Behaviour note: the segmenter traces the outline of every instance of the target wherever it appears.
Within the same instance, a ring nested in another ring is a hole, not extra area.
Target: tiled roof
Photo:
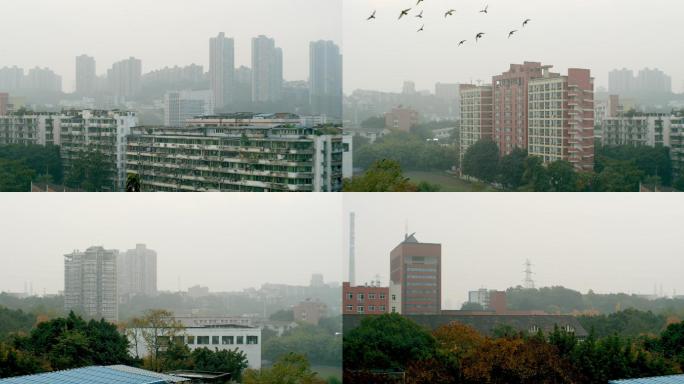
[[[0,379],[0,383],[5,384],[108,384],[112,383],[127,384],[161,384],[181,382],[188,382],[185,379],[121,365],[114,365],[112,366],[92,366],[67,370],[59,371]]]

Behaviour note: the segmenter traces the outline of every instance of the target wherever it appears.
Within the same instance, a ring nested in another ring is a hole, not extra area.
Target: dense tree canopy
[[[315,326],[308,324],[301,324],[292,330],[287,332],[278,338],[272,338],[263,345],[263,358],[271,361],[275,361],[279,358],[293,351],[301,354],[314,364],[333,366],[339,365],[342,359],[342,340],[332,331],[320,326]]]
[[[374,143],[354,148],[354,166],[359,168],[366,169],[379,160],[388,159],[398,162],[404,170],[415,171],[447,170],[458,163],[458,154],[456,146],[450,145],[445,146],[426,139],[423,131],[409,132],[394,132],[377,139]]]
[[[345,179],[343,190],[346,192],[414,192],[418,190],[418,186],[411,182],[408,178],[404,177],[400,164],[395,161],[389,160],[379,160],[372,164],[363,175],[354,177],[350,179]]]

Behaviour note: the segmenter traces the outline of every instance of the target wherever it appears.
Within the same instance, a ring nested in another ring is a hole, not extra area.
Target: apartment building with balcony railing
[[[460,145],[460,153],[461,161],[469,148],[482,138],[492,138],[493,120],[493,94],[491,86],[478,86],[466,84],[460,86],[461,110]]]
[[[128,172],[140,175],[143,190],[148,191],[341,191],[343,177],[348,176],[351,171],[343,160],[350,155],[351,138],[343,136],[340,129],[332,127],[301,127],[299,116],[288,114],[260,114],[241,113],[225,115],[201,117],[188,120],[186,127],[135,127],[128,139],[126,154],[126,167]]]

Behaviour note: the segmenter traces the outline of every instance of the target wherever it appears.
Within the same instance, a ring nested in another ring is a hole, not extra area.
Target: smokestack
[[[355,286],[355,213],[351,211],[350,216],[350,235],[349,242],[350,240],[349,247],[349,278],[350,286]]]

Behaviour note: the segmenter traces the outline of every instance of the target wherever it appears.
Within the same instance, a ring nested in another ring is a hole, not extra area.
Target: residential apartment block
[[[545,70],[543,76],[529,80],[528,100],[528,151],[530,155],[541,157],[545,163],[563,160],[569,161],[578,171],[592,171],[594,164],[594,125],[593,80],[589,70],[570,68],[567,75],[562,75]]]
[[[154,127],[136,127],[128,138],[126,157],[127,171],[140,175],[144,191],[341,191],[343,177],[350,175],[352,170],[343,166],[343,159],[350,155],[351,138],[341,134],[341,130],[330,127],[301,127],[299,116],[291,114],[248,114],[244,113],[204,117],[188,120],[186,128]]]
[[[373,315],[387,313],[389,312],[389,288],[376,285],[351,286],[350,282],[343,282],[343,314],[360,314]]]
[[[500,156],[504,156],[510,153],[515,148],[527,149],[528,121],[527,117],[528,109],[528,86],[530,79],[541,77],[544,70],[551,66],[543,66],[537,62],[526,62],[522,64],[511,64],[509,71],[493,77],[492,81],[493,95],[493,140],[497,143],[500,150]]]
[[[58,145],[65,168],[69,168],[72,161],[80,156],[84,150],[96,150],[102,152],[112,165],[115,174],[113,182],[117,189],[123,189],[126,178],[124,159],[127,135],[131,132],[131,128],[139,123],[134,112],[111,110],[66,110],[61,112],[16,112],[0,117],[0,145],[7,144],[17,144]]]
[[[117,267],[118,250],[107,250],[102,247],[89,247],[85,252],[75,251],[70,254],[64,255],[64,300],[65,310],[70,311],[72,310],[83,315],[88,318],[99,319],[103,318],[108,321],[114,322],[118,320]]]
[[[314,325],[318,325],[320,319],[327,315],[328,309],[326,304],[317,300],[308,299],[301,302],[293,307],[293,312],[294,320]]]
[[[117,259],[118,269],[118,282],[119,296],[145,295],[150,296],[157,294],[157,253],[153,250],[147,248],[145,244],[136,244],[136,248],[128,250],[119,254]]]
[[[462,159],[468,149],[478,141],[484,138],[491,138],[493,126],[493,95],[491,86],[476,86],[463,83],[460,87],[461,111],[460,146],[460,157]]]

